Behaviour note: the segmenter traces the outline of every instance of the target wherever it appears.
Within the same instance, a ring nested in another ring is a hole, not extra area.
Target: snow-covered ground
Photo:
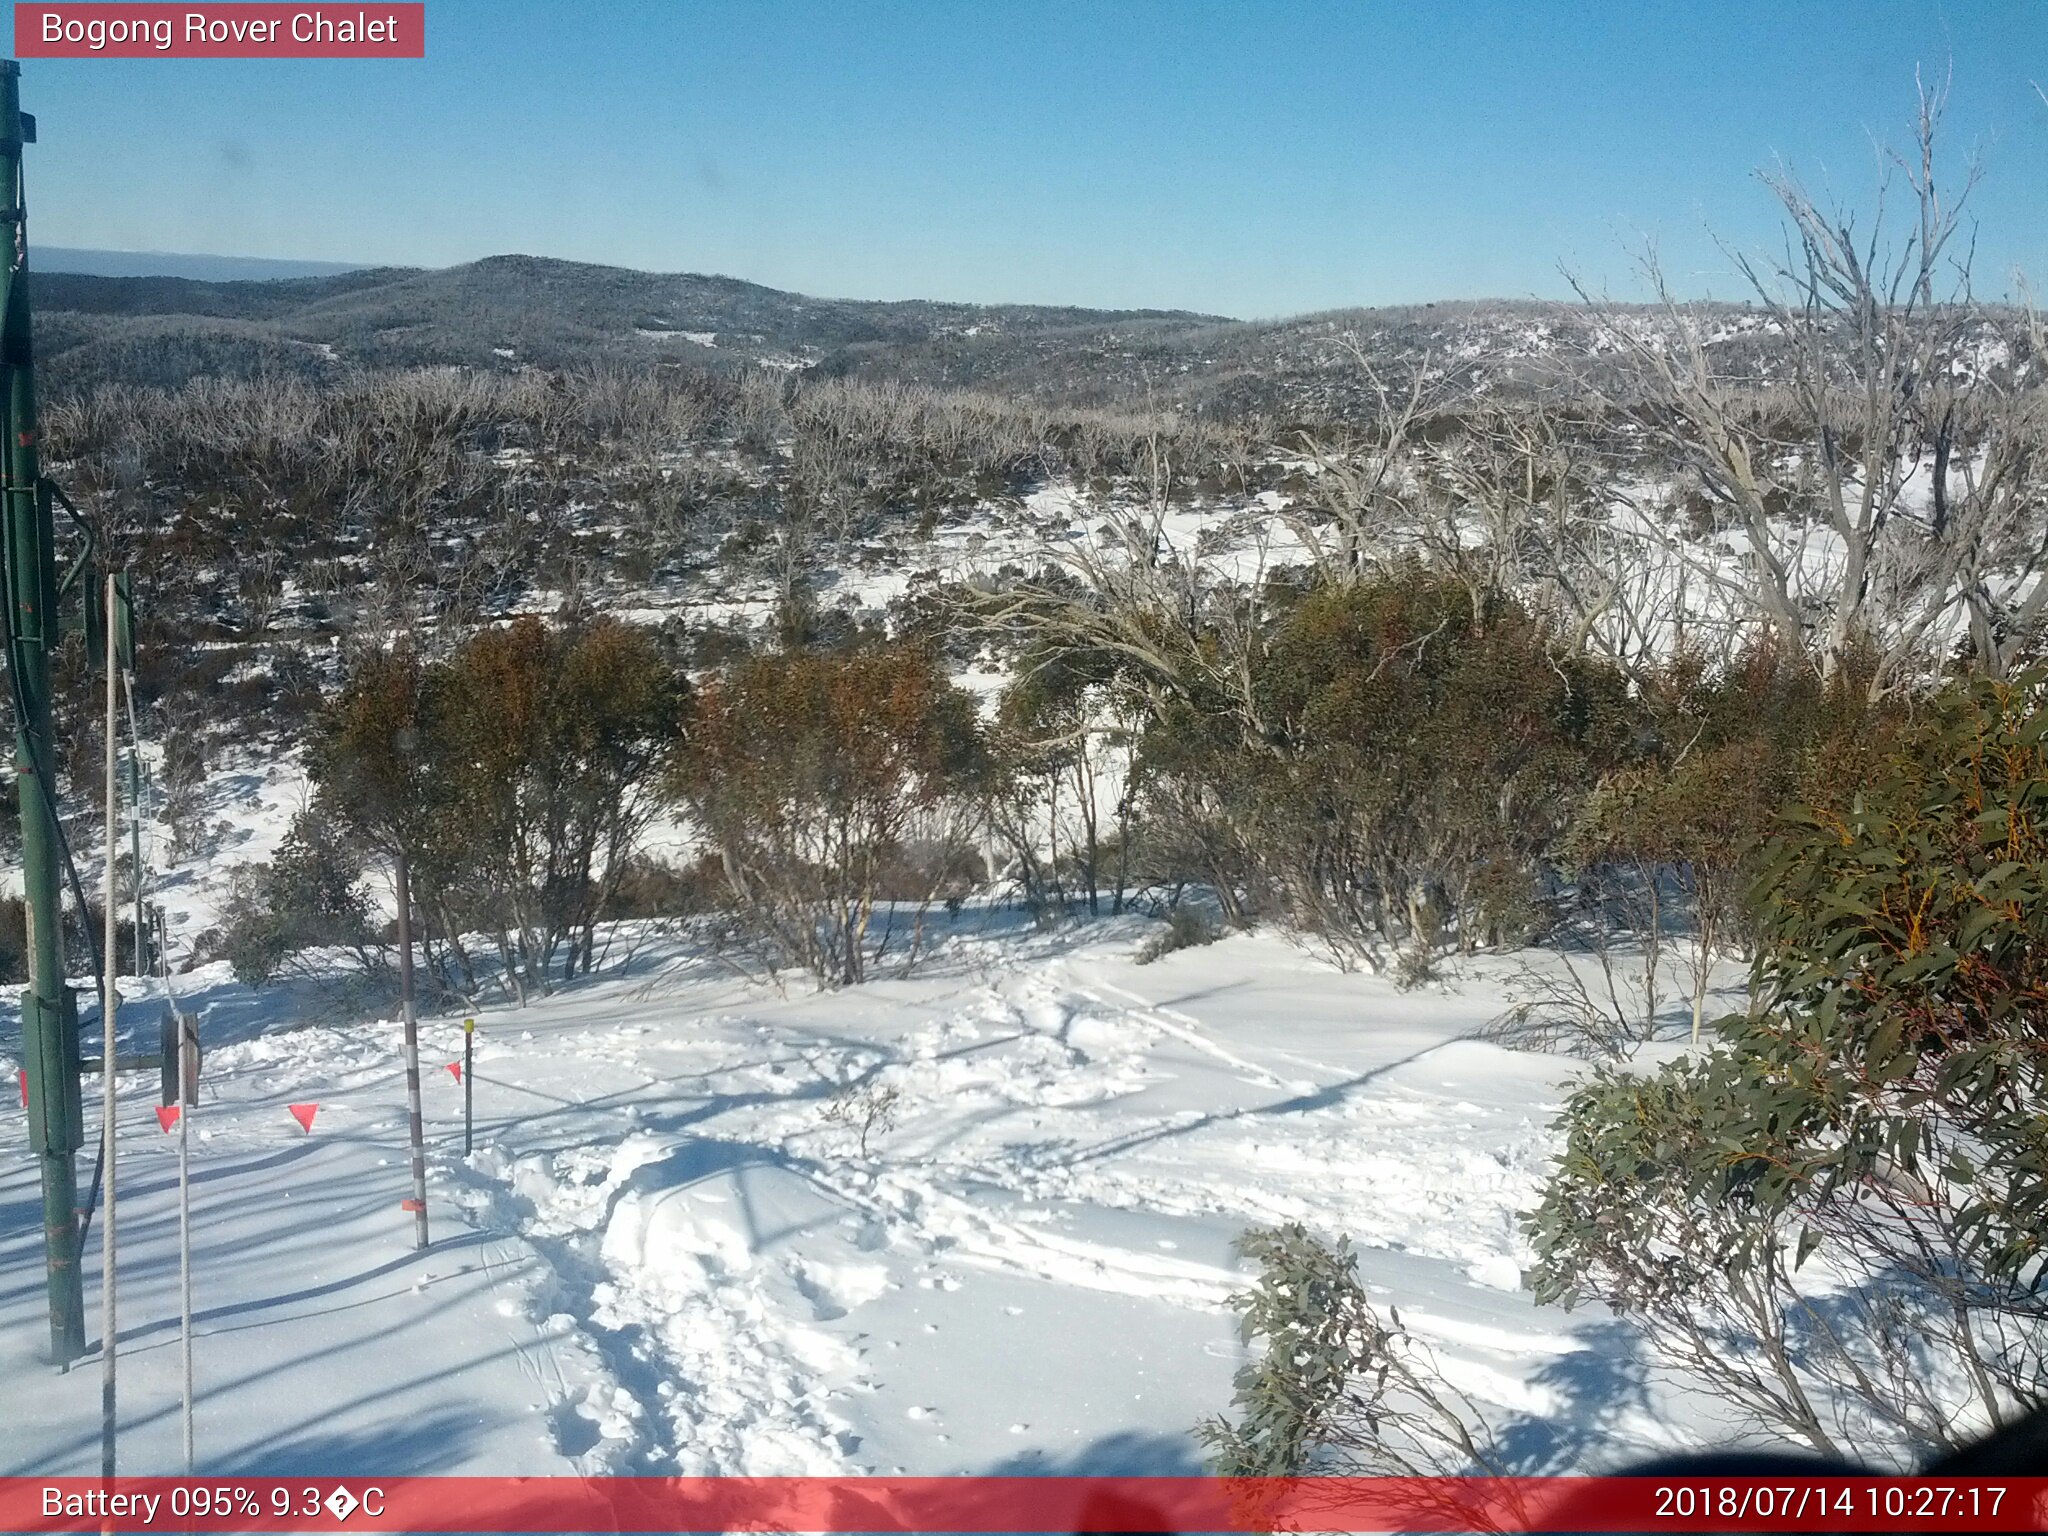
[[[194,1132],[200,1460],[206,1470],[290,1473],[1183,1471],[1200,1464],[1191,1426],[1227,1406],[1242,1347],[1224,1299],[1246,1279],[1229,1246],[1246,1225],[1292,1219],[1357,1240],[1365,1278],[1490,1413],[1507,1455],[1532,1472],[1607,1464],[1685,1433],[1686,1419],[1630,1337],[1600,1315],[1539,1310],[1518,1283],[1527,1255],[1515,1218],[1536,1196],[1568,1061],[1504,1051],[1473,1036],[1504,1005],[1503,968],[1487,961],[1414,993],[1334,969],[1274,936],[1239,936],[1140,967],[1131,956],[1153,924],[1133,917],[1037,935],[1008,915],[969,909],[919,973],[830,994],[749,981],[671,938],[624,930],[599,975],[532,1006],[478,1014],[476,1153],[461,1156],[460,1020],[423,1024],[433,1246],[412,1250],[398,1025],[319,1023],[310,992],[246,992],[214,965],[178,979],[211,1044]],[[122,1468],[135,1473],[179,1470],[174,1148],[141,1077],[123,1083],[120,1206]],[[0,1473],[87,1473],[97,1464],[99,1370],[91,1363],[28,1394],[46,1339],[38,1193],[13,1095],[0,1113],[0,1376]],[[829,1108],[888,1093],[895,1113],[868,1137]],[[128,1016],[152,1032],[158,1005],[143,1001]],[[318,1102],[310,1134],[286,1109]]]

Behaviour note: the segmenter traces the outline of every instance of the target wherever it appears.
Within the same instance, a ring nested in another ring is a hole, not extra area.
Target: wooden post
[[[409,860],[402,848],[395,858],[398,933],[405,1069],[408,1100],[412,1196],[408,1204],[415,1216],[415,1249],[424,1249],[430,1244],[426,1197],[422,1101],[418,1046],[418,1029],[414,995]]]

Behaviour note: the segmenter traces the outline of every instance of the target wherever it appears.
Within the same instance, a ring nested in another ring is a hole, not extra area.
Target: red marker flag
[[[449,1062],[445,1068],[451,1073],[458,1084],[462,1081],[462,1067],[460,1062]]]
[[[289,1111],[306,1132],[310,1133],[317,1108],[317,1103],[300,1103],[288,1105]]]
[[[163,1131],[167,1133],[174,1127],[180,1114],[180,1105],[157,1106],[156,1113]]]

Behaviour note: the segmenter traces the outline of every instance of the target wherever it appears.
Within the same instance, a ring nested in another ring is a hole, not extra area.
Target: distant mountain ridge
[[[653,273],[512,254],[443,269],[376,268],[260,281],[215,281],[173,276],[103,276],[37,268],[31,277],[44,354],[71,385],[111,378],[167,384],[195,372],[317,371],[336,365],[568,366],[600,359],[662,359],[713,366],[752,364],[800,369],[848,347],[924,346],[955,337],[1019,337],[1112,326],[1198,327],[1222,323],[1219,317],[1164,310],[1112,311],[1075,307],[820,299],[721,276]]]
[[[45,271],[120,277],[170,276],[212,281],[245,281],[328,275],[359,269],[365,264],[291,259],[68,247],[37,244],[34,250],[34,266]]]
[[[1462,301],[1245,321],[1178,310],[817,298],[718,275],[660,273],[509,254],[445,269],[367,268],[259,281],[79,274],[36,268],[31,281],[48,390],[59,393],[107,382],[173,387],[193,377],[326,376],[351,367],[459,366],[490,370],[660,363],[702,368],[764,367],[967,389],[1070,406],[1150,405],[1217,415],[1295,420],[1372,411],[1375,399],[1352,350],[1363,349],[1383,381],[1396,388],[1425,368],[1458,395],[1542,394],[1614,365],[1614,345],[1581,305],[1542,301]],[[1771,351],[1764,315],[1741,306],[1712,306],[1715,345]]]

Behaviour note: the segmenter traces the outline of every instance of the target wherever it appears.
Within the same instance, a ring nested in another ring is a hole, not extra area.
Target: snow
[[[1154,925],[1133,917],[1037,935],[1009,915],[970,907],[920,973],[834,994],[749,982],[677,937],[622,927],[601,974],[528,1007],[480,1013],[477,1151],[460,1156],[459,1020],[425,1021],[434,1247],[411,1251],[398,1025],[339,1021],[332,993],[304,985],[251,994],[215,963],[176,980],[206,1017],[208,1083],[196,1118],[202,1467],[218,1472],[1173,1472],[1200,1464],[1191,1426],[1226,1407],[1243,1349],[1227,1299],[1248,1279],[1230,1245],[1245,1226],[1291,1220],[1357,1242],[1364,1279],[1431,1346],[1446,1377],[1485,1406],[1516,1467],[1541,1472],[1608,1466],[1702,1433],[1700,1413],[1648,1363],[1639,1340],[1599,1313],[1539,1310],[1520,1284],[1530,1254],[1519,1230],[1554,1148],[1549,1126],[1576,1065],[1477,1038],[1508,1004],[1516,958],[1456,961],[1448,984],[1410,992],[1334,969],[1274,935],[1239,936],[1141,967],[1132,956]],[[173,1159],[140,1079],[123,1084],[123,1469],[178,1470]],[[168,826],[149,822],[144,857],[179,956],[216,920],[238,866],[272,857],[308,791],[299,761],[251,752],[219,765],[203,796],[200,848],[172,861]],[[878,609],[927,574],[953,580],[1071,548],[1140,509],[1050,484],[833,575],[832,597]],[[36,1373],[45,1337],[37,1192],[20,1109],[0,1099],[0,1371]],[[88,1472],[97,1460],[97,1370],[89,1360],[27,1414],[17,1393],[0,1395],[0,1472]],[[1244,581],[1303,553],[1278,492],[1238,506],[1173,506],[1160,525],[1173,550]],[[765,583],[624,593],[630,620],[759,621],[772,607]],[[863,1156],[855,1128],[825,1116],[842,1094],[895,1093]],[[1804,575],[1824,580],[1836,551],[1824,530],[1785,528]],[[1648,485],[1610,510],[1620,533],[1667,489]],[[980,665],[955,679],[987,701],[1007,677]],[[0,1070],[19,1059],[18,1016],[0,1013]],[[663,824],[662,851],[686,855],[690,829]],[[146,1036],[159,1005],[146,990],[130,1021]],[[322,1105],[309,1135],[284,1106]],[[1676,567],[1644,563],[1642,580],[1670,586]],[[1697,551],[1707,565],[1741,559],[1733,547]],[[1661,617],[1639,642],[1672,643]]]
[[[147,900],[161,907],[174,953],[188,953],[191,940],[215,924],[238,869],[273,858],[299,812],[308,804],[312,793],[299,754],[288,753],[274,757],[254,757],[226,764],[210,775],[194,819],[206,830],[197,847],[181,860],[173,860],[173,832],[162,816],[162,795],[152,796],[146,809],[157,812],[144,820],[143,867],[152,871]]]
[[[210,1042],[194,1134],[200,1455],[206,1471],[797,1473],[1195,1470],[1194,1423],[1225,1408],[1243,1349],[1226,1299],[1247,1280],[1230,1244],[1247,1225],[1289,1220],[1358,1242],[1363,1277],[1434,1350],[1449,1378],[1484,1404],[1531,1471],[1613,1461],[1680,1432],[1632,1346],[1600,1315],[1539,1310],[1518,1282],[1529,1257],[1516,1218],[1536,1197],[1570,1063],[1474,1038],[1504,1004],[1504,965],[1473,961],[1452,986],[1411,991],[1335,969],[1275,936],[1242,935],[1141,966],[1132,958],[1153,920],[1117,918],[1040,934],[1004,911],[967,908],[920,971],[833,993],[748,980],[673,935],[622,926],[599,974],[531,1005],[478,1014],[475,1155],[460,1155],[459,1019],[422,1022],[433,1247],[411,1250],[398,1025],[320,1021],[321,992],[304,985],[252,994],[212,964],[175,980]],[[178,1471],[174,1148],[141,1078],[122,1083],[122,1470]],[[37,1193],[20,1110],[0,1108],[0,1372],[48,1383],[32,1414],[18,1392],[0,1397],[0,1473],[85,1473],[97,1462],[98,1367],[47,1378]],[[824,1114],[838,1096],[894,1091],[862,1155],[856,1126]],[[147,1034],[159,1005],[146,999],[123,1016]],[[11,1018],[0,1033],[9,1071],[20,1044]],[[310,1134],[284,1107],[319,1102]]]

